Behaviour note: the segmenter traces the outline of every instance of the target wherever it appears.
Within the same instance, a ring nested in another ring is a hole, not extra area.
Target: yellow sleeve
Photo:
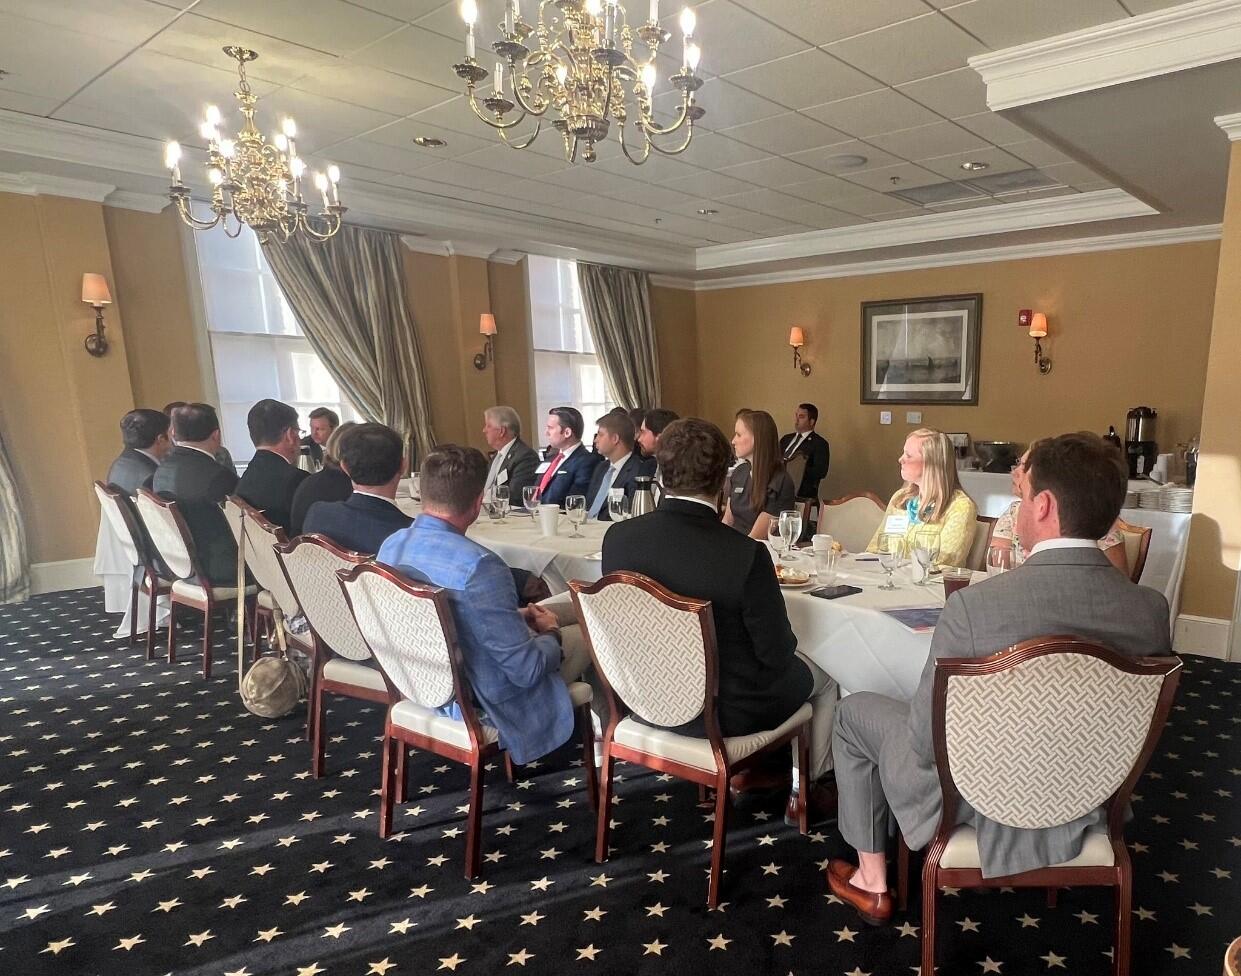
[[[884,534],[888,516],[898,514],[898,510],[894,505],[895,493],[890,499],[883,516],[878,525],[866,550],[868,553],[878,553],[878,540],[880,535]]]
[[[940,565],[957,566],[966,566],[976,527],[977,507],[973,500],[963,492],[958,492],[949,504],[940,528]]]

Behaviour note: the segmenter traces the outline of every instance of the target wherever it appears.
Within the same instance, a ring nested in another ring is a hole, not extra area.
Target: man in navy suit
[[[588,517],[610,522],[607,499],[610,490],[622,490],[627,498],[632,496],[635,478],[641,476],[653,476],[656,463],[653,459],[644,459],[633,452],[636,434],[632,421],[626,412],[614,412],[598,419],[595,446],[597,452],[605,461],[596,465],[586,494]]]
[[[130,496],[135,495],[140,487],[150,488],[156,467],[173,448],[170,432],[170,418],[162,412],[151,409],[135,409],[125,414],[120,424],[124,447],[122,453],[114,460],[107,473],[106,482],[121,489]]]
[[[562,505],[569,495],[585,495],[590,485],[592,475],[601,458],[582,445],[584,423],[581,413],[573,407],[563,406],[550,410],[545,432],[550,447],[556,452],[539,474],[540,503]]]
[[[378,423],[365,423],[352,428],[340,446],[340,465],[353,482],[353,492],[347,500],[334,502],[320,501],[311,505],[303,524],[303,532],[323,534],[345,548],[374,555],[388,537],[398,531],[409,527],[413,520],[400,511],[394,500],[402,468],[403,446],[400,436],[389,427]]]

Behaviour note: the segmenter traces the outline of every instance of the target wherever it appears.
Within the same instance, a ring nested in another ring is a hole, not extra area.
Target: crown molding
[[[115,185],[30,172],[0,174],[0,191],[25,195],[45,195],[79,199],[94,202],[101,202],[116,190]]]
[[[735,244],[698,248],[696,266],[699,271],[857,251],[1030,230],[1104,220],[1157,214],[1156,210],[1118,188],[1023,201],[988,207],[919,216]]]
[[[107,206],[155,214],[161,213],[171,202],[168,196],[118,189],[109,194],[103,202]]]
[[[1218,116],[1214,118],[1214,123],[1225,132],[1230,141],[1241,141],[1241,113],[1229,114],[1231,115]]]
[[[997,111],[1166,74],[1241,57],[1241,0],[1198,0],[1194,2],[970,58],[968,62],[986,82],[988,107]]]
[[[698,281],[665,276],[650,276],[652,285],[696,291],[707,291],[916,270],[1156,246],[1165,246],[1221,239],[1222,226],[1217,224],[1015,245],[857,262],[759,274],[735,275]]]

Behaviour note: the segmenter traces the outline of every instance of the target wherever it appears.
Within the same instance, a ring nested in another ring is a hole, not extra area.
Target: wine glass
[[[585,520],[587,511],[585,495],[568,495],[565,500],[565,510],[569,521],[574,526],[574,530],[568,538],[582,538],[579,528]]]
[[[522,488],[522,501],[523,507],[532,518],[539,503],[540,491],[539,487],[535,485],[529,485]]]
[[[877,547],[880,565],[886,574],[886,580],[877,588],[881,590],[896,590],[893,580],[893,571],[901,565],[904,545],[904,537],[897,534],[881,534],[878,540]]]
[[[778,518],[769,518],[768,525],[768,543],[773,552],[779,557],[783,535],[783,528]]]
[[[627,516],[625,509],[625,503],[626,501],[624,489],[620,488],[609,489],[607,501],[609,518],[614,522],[623,521]]]
[[[1012,568],[1012,551],[1009,547],[994,546],[988,547],[986,564],[988,576],[994,576],[1004,573]]]
[[[920,569],[919,578],[914,581],[915,585],[926,586],[929,578],[939,558],[939,539],[937,535],[927,535],[916,540],[912,551],[914,559]]]
[[[785,546],[785,561],[792,561],[792,546],[801,536],[803,519],[799,509],[780,511],[779,516],[779,530]]]
[[[510,501],[510,488],[506,485],[496,485],[493,490],[493,503],[498,513],[498,518],[501,523],[506,523],[506,517],[509,509]]]

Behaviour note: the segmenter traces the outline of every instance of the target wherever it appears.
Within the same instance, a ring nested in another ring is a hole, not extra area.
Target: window
[[[527,258],[528,290],[530,298],[536,416],[533,428],[540,432],[537,439],[541,439],[547,413],[553,407],[567,405],[575,407],[582,413],[586,427],[585,439],[589,442],[595,420],[617,406],[597,357],[582,304],[575,262],[531,255]]]
[[[256,401],[268,397],[281,400],[298,410],[303,429],[309,431],[309,411],[323,405],[337,412],[343,421],[362,419],[347,400],[310,345],[278,287],[254,233],[247,228],[237,239],[229,239],[220,227],[194,234],[210,345],[219,398],[219,410],[223,442],[238,463],[244,463],[253,451],[246,424],[247,413]]]

